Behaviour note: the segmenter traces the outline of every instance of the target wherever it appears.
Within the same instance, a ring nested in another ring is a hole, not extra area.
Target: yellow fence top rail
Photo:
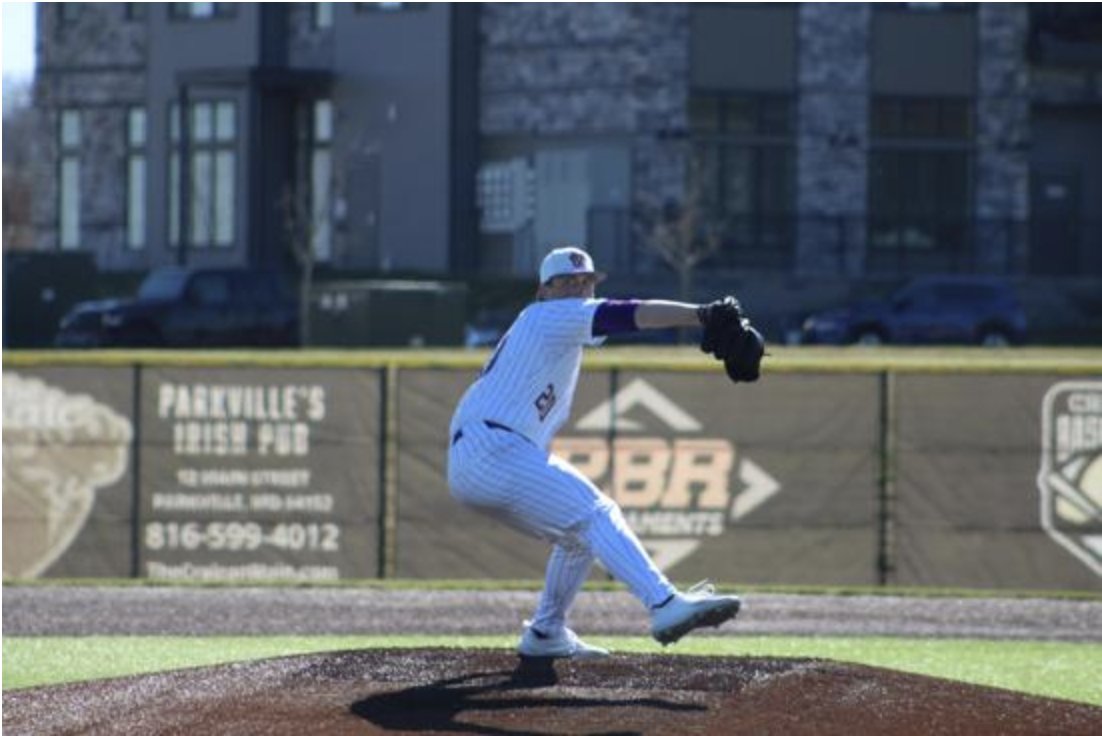
[[[771,347],[763,365],[763,373],[862,373],[887,371],[909,373],[1051,373],[1102,376],[1102,348],[1043,347],[985,348],[955,347]],[[362,368],[372,367],[477,369],[490,353],[485,349],[325,349],[187,350],[4,351],[4,368],[39,366],[122,366],[135,365],[225,367],[229,366]],[[716,362],[692,346],[616,346],[587,351],[584,366],[590,369],[705,371],[721,370]]]

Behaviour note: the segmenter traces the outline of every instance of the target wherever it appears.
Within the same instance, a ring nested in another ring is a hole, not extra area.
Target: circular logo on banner
[[[3,576],[37,578],[67,550],[83,527],[94,504],[96,491],[119,481],[128,467],[132,426],[129,420],[86,394],[66,392],[39,379],[5,371],[3,382]]]
[[[1042,454],[1038,485],[1041,495],[1041,522],[1045,532],[1095,573],[1102,577],[1102,381],[1070,381],[1055,384],[1045,393],[1042,412]]]

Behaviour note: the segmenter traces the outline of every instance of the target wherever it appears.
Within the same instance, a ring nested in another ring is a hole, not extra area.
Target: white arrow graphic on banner
[[[668,570],[693,553],[701,545],[701,540],[693,539],[679,539],[651,540],[642,540],[645,548],[651,556],[656,566],[661,570]]]
[[[732,504],[730,515],[731,520],[739,519],[745,516],[755,509],[780,490],[780,483],[754,462],[745,458],[740,462],[739,478],[746,486],[744,490],[737,495]]]
[[[700,431],[701,427],[700,423],[643,379],[636,379],[618,392],[613,400],[603,402],[579,420],[575,425],[577,429],[591,431],[606,431],[612,427],[612,407],[616,409],[615,421],[617,430],[641,431],[643,427],[639,422],[626,418],[625,414],[636,406],[644,406],[671,428],[680,431]]]

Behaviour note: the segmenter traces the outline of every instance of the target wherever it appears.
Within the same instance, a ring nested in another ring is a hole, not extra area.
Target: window
[[[58,4],[58,17],[60,24],[65,25],[75,23],[80,19],[83,8],[81,8],[82,3],[74,2],[63,2]]]
[[[59,224],[59,245],[62,250],[71,250],[79,247],[81,226],[80,217],[81,199],[80,178],[81,174],[80,155],[82,133],[80,112],[72,109],[63,109],[60,114],[58,135],[59,153],[59,200],[58,204]]]
[[[792,97],[785,95],[694,92],[690,99],[689,119],[693,146],[693,158],[686,190],[698,192],[702,206],[722,228],[720,261],[730,265],[758,262],[762,265],[781,265],[790,254],[793,236],[791,219],[795,195],[794,112]]]
[[[328,99],[321,99],[314,102],[312,118],[310,180],[312,229],[311,234],[313,252],[318,260],[329,260],[331,253],[331,239],[332,234],[330,214],[332,209],[332,157],[331,148],[333,137],[333,108],[332,101]]]
[[[158,269],[150,272],[139,288],[138,296],[143,299],[174,299],[178,298],[188,279],[187,271],[170,269]]]
[[[235,241],[236,165],[236,145],[237,135],[236,102],[224,101],[196,101],[190,105],[189,116],[190,182],[189,195],[188,244],[199,247],[231,247]],[[173,149],[169,169],[170,182],[169,243],[177,247],[181,239],[181,213],[180,118],[178,105],[174,103],[170,115],[170,137]]]
[[[690,102],[690,125],[694,134],[703,135],[746,135],[770,138],[791,135],[793,127],[793,106],[791,97],[776,95],[726,94],[714,94],[698,92],[692,95]]]
[[[146,242],[146,209],[145,205],[146,195],[146,173],[147,169],[146,146],[147,137],[146,128],[146,111],[139,107],[132,107],[128,112],[127,131],[127,234],[126,242],[128,247],[135,250],[143,248]]]
[[[968,100],[952,98],[912,98],[880,97],[873,100],[871,115],[872,149],[869,156],[869,184],[870,244],[874,249],[919,252],[962,251],[968,241],[973,182],[971,143],[973,132],[972,106]]]
[[[221,306],[227,304],[230,300],[230,288],[228,275],[223,273],[208,273],[198,275],[193,279],[188,289],[188,297],[194,303],[200,306]]]
[[[306,101],[297,108],[295,129],[297,138],[294,187],[285,194],[281,205],[292,246],[297,251],[307,240],[316,260],[327,261],[332,257],[333,173],[332,158],[332,146],[336,130],[334,107],[332,99],[322,98]]]
[[[957,2],[878,2],[873,4],[873,11],[880,13],[892,12],[897,13],[908,13],[916,15],[923,15],[975,13],[977,4],[972,2]]]
[[[970,102],[964,99],[950,98],[922,98],[878,97],[872,107],[872,136],[882,139],[913,139],[966,141],[972,136],[973,124]]]
[[[312,23],[313,29],[324,29],[331,28],[333,24],[333,2],[316,2],[311,4]]]
[[[408,3],[404,2],[376,2],[374,3],[353,3],[357,12],[377,12],[392,13],[421,10],[425,9],[429,3],[417,2]]]
[[[1030,31],[1033,43],[1042,45],[1058,42],[1070,44],[1102,44],[1102,9],[1095,4],[1061,3],[1030,3],[1028,7],[1030,18]]]
[[[187,2],[169,3],[169,14],[171,18],[179,20],[202,20],[231,17],[237,13],[233,3]]]
[[[1095,3],[1029,3],[1029,30],[1028,51],[1031,62],[1039,66],[1085,68],[1102,66],[1102,7]]]
[[[534,171],[524,158],[514,158],[504,161],[487,162],[480,169],[477,176],[477,203],[481,213],[480,228],[483,233],[514,233],[532,219],[534,208]]]

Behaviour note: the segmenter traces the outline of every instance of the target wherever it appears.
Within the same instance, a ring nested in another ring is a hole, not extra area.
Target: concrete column
[[[1029,215],[1029,165],[1030,117],[1029,70],[1026,47],[1028,38],[1028,8],[1024,4],[994,3],[978,5],[979,58],[978,63],[978,93],[976,103],[976,179],[975,208],[977,219],[977,253],[980,267],[997,271],[1013,271],[1026,263],[1028,242],[1026,225]]]
[[[804,3],[799,6],[798,31],[799,39],[797,137],[796,209],[798,216],[795,271],[804,275],[843,275],[860,273],[864,262],[865,244],[864,218],[867,210],[867,156],[869,136],[869,112],[871,8],[867,5]]]

